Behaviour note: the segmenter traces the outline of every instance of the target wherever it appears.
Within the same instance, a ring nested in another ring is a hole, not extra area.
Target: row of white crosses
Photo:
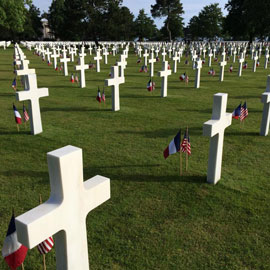
[[[18,76],[24,76],[25,87],[24,91],[20,91],[16,92],[16,99],[20,101],[24,101],[29,100],[29,113],[31,132],[34,135],[41,133],[43,131],[40,111],[40,107],[39,100],[41,97],[45,97],[49,95],[48,88],[37,88],[37,80],[34,68],[33,70],[28,68],[29,61],[25,59],[23,52],[16,45],[15,50],[21,51],[21,69],[16,71]]]

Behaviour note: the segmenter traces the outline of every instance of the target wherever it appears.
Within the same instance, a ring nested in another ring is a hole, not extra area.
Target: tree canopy
[[[172,30],[178,36],[180,36],[183,32],[183,20],[182,16],[184,12],[182,4],[179,0],[156,0],[156,4],[152,5],[151,6],[151,13],[154,18],[157,18],[166,17],[165,24],[168,33],[168,37],[169,41],[172,41]]]

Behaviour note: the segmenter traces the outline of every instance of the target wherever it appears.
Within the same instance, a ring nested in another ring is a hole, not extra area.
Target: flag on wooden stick
[[[243,121],[248,115],[248,110],[246,102],[245,102],[241,108],[240,119],[240,121]]]
[[[21,124],[22,123],[22,119],[20,114],[14,104],[13,103],[13,107],[15,118],[16,125],[17,124]]]
[[[26,109],[24,104],[23,103],[23,108],[24,122],[30,121],[29,120],[29,116]]]
[[[170,143],[168,147],[164,150],[163,154],[165,159],[170,155],[174,154],[180,151],[180,146],[181,136],[180,131],[179,131],[172,141]]]

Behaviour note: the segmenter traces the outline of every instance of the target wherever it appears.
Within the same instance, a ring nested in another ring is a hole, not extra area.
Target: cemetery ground
[[[270,137],[259,136],[263,105],[260,98],[265,89],[268,71],[263,68],[264,56],[256,73],[252,73],[252,61],[248,55],[248,69],[243,71],[242,77],[237,77],[238,61],[234,64],[233,72],[229,73],[232,56],[225,68],[224,82],[218,82],[219,69],[218,62],[212,62],[216,73],[214,77],[208,75],[207,58],[201,73],[201,89],[194,89],[195,71],[190,63],[185,65],[185,56],[181,58],[177,73],[168,77],[168,98],[160,98],[161,78],[156,77],[161,68],[161,62],[155,63],[155,75],[156,89],[152,94],[147,91],[148,73],[139,73],[142,64],[136,64],[138,57],[130,50],[125,73],[126,84],[120,85],[120,112],[111,112],[111,87],[105,87],[106,104],[99,104],[96,100],[98,85],[103,91],[104,79],[109,78],[110,68],[120,56],[109,56],[107,65],[101,64],[101,73],[96,73],[95,69],[86,71],[86,88],[81,89],[78,84],[70,82],[71,71],[75,74],[74,63],[69,63],[69,76],[65,77],[44,62],[32,52],[24,50],[31,68],[36,68],[38,87],[49,87],[49,97],[40,98],[43,133],[35,136],[30,135],[30,126],[20,125],[20,132],[17,132],[12,105],[13,101],[22,116],[22,104],[15,100],[15,94],[11,86],[14,76],[12,68],[13,48],[0,51],[0,109],[1,113],[0,134],[0,182],[1,186],[0,207],[0,246],[2,247],[13,207],[17,216],[39,205],[39,193],[46,202],[50,193],[46,153],[69,144],[83,149],[84,181],[98,174],[111,179],[111,199],[91,212],[86,218],[90,269],[136,269],[140,270],[157,269],[182,269],[241,270],[270,269],[270,205],[270,173],[269,169],[270,151]],[[227,112],[231,112],[242,102],[247,101],[249,114],[242,127],[236,119],[225,131],[221,180],[215,185],[206,184],[209,138],[202,136],[202,124],[211,118],[213,95],[219,92],[228,93]],[[188,171],[179,177],[179,155],[175,154],[164,160],[163,151],[181,127],[183,132],[188,125],[192,152],[189,160]],[[25,270],[42,269],[42,257],[35,248],[28,251],[25,263]],[[48,270],[56,269],[54,248],[46,257]],[[191,79],[188,85],[178,79],[185,70]],[[7,269],[5,262],[1,260],[0,269]],[[88,54],[85,62],[89,63],[94,58]],[[17,79],[18,90],[23,88]]]

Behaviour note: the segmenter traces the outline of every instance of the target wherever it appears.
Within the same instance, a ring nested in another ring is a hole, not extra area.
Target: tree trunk
[[[171,43],[172,38],[171,40],[171,32],[169,28],[169,18],[167,18],[167,21],[166,26],[169,36],[169,40]]]

